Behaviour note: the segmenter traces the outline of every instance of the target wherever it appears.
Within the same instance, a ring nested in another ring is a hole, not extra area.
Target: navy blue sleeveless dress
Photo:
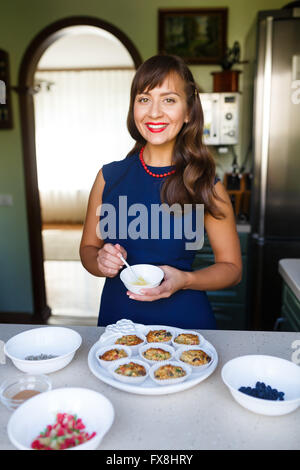
[[[107,218],[108,212],[103,211],[100,216],[102,223],[100,231],[105,242],[114,244],[119,243],[127,252],[127,261],[130,265],[139,264],[168,265],[184,271],[192,271],[192,264],[197,250],[191,249],[186,250],[186,242],[192,241],[185,238],[184,229],[182,238],[175,237],[171,227],[169,239],[162,235],[162,231],[158,227],[159,235],[151,238],[151,204],[161,205],[160,188],[165,178],[156,178],[148,174],[144,169],[137,153],[119,161],[115,161],[104,165],[102,169],[105,183],[102,199],[102,207],[110,205],[115,209],[115,226],[104,226],[104,217]],[[165,325],[189,329],[216,329],[216,322],[206,292],[198,290],[179,290],[168,298],[164,298],[149,302],[131,299],[126,295],[127,290],[118,274],[112,278],[106,278],[102,293],[98,322],[98,326],[104,326],[114,323],[123,318],[129,319],[136,323]],[[134,239],[126,233],[125,226],[127,221],[127,227],[139,217],[138,207],[133,204],[142,204],[148,208],[148,236],[144,234],[147,227],[136,227],[135,234],[140,230],[140,236]],[[173,167],[154,167],[148,166],[154,173],[163,174]]]

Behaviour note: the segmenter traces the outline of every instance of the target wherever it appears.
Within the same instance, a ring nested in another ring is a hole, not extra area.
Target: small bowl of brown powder
[[[23,402],[32,397],[40,393],[51,390],[51,382],[49,378],[45,375],[38,375],[24,374],[15,376],[2,382],[0,386],[0,399],[3,405],[4,405],[10,410],[14,410],[20,406]]]

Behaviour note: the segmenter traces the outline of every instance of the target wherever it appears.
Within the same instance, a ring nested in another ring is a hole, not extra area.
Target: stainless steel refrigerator
[[[282,280],[278,272],[278,261],[284,258],[300,258],[300,8],[284,8],[280,10],[259,12],[254,25],[248,36],[245,47],[245,60],[249,59],[248,72],[245,77],[246,93],[250,98],[248,110],[252,116],[251,123],[252,155],[253,159],[250,216],[251,234],[249,258],[250,262],[249,269],[250,286],[249,295],[250,329],[273,330],[276,319],[280,316],[281,304]],[[253,84],[253,92],[251,95],[251,84]]]

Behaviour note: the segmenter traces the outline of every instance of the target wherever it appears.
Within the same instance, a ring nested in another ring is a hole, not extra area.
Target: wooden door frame
[[[96,17],[82,16],[63,18],[49,25],[36,35],[29,45],[23,57],[20,67],[18,81],[18,85],[15,89],[18,93],[20,114],[23,156],[27,218],[29,239],[34,310],[33,315],[23,314],[16,315],[16,321],[41,324],[46,323],[51,313],[51,309],[47,304],[45,283],[42,235],[42,221],[38,186],[36,156],[34,109],[33,95],[34,77],[38,63],[42,55],[49,46],[58,39],[68,34],[65,28],[73,26],[93,26],[108,31],[118,38],[128,51],[132,58],[136,69],[142,62],[141,56],[132,42],[123,32],[113,25]],[[13,314],[10,317],[12,323]]]

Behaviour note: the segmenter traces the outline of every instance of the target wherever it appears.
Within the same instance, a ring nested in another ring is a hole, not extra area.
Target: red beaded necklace
[[[152,172],[148,169],[146,164],[145,163],[143,159],[143,155],[144,149],[146,147],[142,147],[140,151],[139,158],[141,162],[143,167],[148,174],[154,177],[156,177],[160,178],[168,176],[176,172],[173,170],[166,172],[162,174],[156,174]]]

